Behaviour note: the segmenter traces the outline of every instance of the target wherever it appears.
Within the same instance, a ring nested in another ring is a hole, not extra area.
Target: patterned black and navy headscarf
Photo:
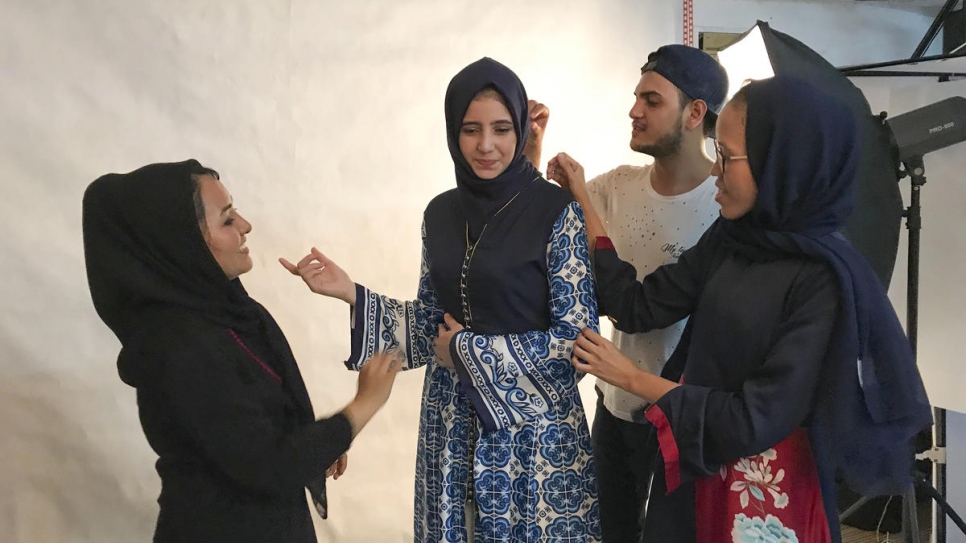
[[[470,238],[477,239],[487,220],[526,185],[541,175],[523,153],[529,133],[528,99],[522,83],[512,70],[492,59],[484,57],[466,67],[453,77],[448,86],[445,98],[445,110],[448,146],[454,163],[460,202],[466,216]],[[463,119],[470,104],[476,95],[485,88],[493,88],[503,97],[511,116],[517,138],[513,160],[503,172],[495,178],[487,180],[479,178],[463,156],[459,146],[459,137]]]
[[[859,134],[852,110],[805,81],[789,76],[779,76],[750,84],[744,91],[747,103],[746,138],[748,161],[759,191],[751,212],[734,221],[723,220],[730,244],[753,258],[766,258],[770,255],[801,254],[828,261],[839,278],[842,302],[813,408],[812,431],[827,438],[813,445],[816,454],[828,461],[853,489],[866,494],[898,493],[908,488],[912,472],[911,438],[932,423],[930,406],[908,341],[883,286],[864,257],[838,232],[854,207],[859,149]]]

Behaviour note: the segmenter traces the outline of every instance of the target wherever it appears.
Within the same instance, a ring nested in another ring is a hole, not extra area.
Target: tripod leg
[[[839,516],[840,523],[853,514],[870,500],[867,496],[862,496],[851,505],[843,512]]]
[[[902,495],[902,530],[904,543],[920,543],[918,516],[915,489],[911,488]]]
[[[937,490],[926,483],[924,483],[919,486],[925,494],[934,500],[942,510],[965,535],[966,533],[966,522],[959,516]]]

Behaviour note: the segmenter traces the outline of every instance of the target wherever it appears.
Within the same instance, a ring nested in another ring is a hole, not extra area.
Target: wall
[[[809,0],[769,0],[705,1],[697,0],[694,7],[694,24],[696,33],[702,31],[743,32],[760,20],[767,22],[772,28],[797,38],[836,66],[843,66],[895,60],[910,57],[932,21],[931,17],[871,3],[855,2],[828,2]],[[939,54],[941,50],[941,35],[929,50],[929,54]]]
[[[7,542],[147,541],[153,528],[159,484],[137,418],[134,391],[118,381],[114,364],[119,345],[93,312],[86,286],[80,228],[80,199],[86,184],[103,173],[128,171],[149,162],[196,158],[220,171],[237,204],[255,226],[249,242],[256,268],[243,279],[251,294],[270,308],[288,335],[319,415],[335,412],[351,398],[355,378],[340,365],[348,350],[346,310],[340,303],[314,296],[276,264],[277,257],[297,258],[315,244],[341,264],[358,281],[390,296],[411,297],[417,283],[420,211],[433,195],[452,186],[451,164],[445,150],[442,108],[444,88],[457,69],[486,54],[515,68],[531,94],[553,108],[543,159],[567,149],[594,175],[620,163],[644,161],[626,149],[631,92],[647,53],[665,42],[680,41],[680,3],[661,0],[442,1],[172,0],[66,2],[7,0],[0,27],[0,169],[0,230],[6,234],[0,243],[0,459],[0,540]],[[411,537],[412,468],[422,373],[401,375],[390,403],[353,445],[348,473],[331,487],[331,519],[317,525],[321,541],[405,541]],[[819,43],[836,63],[868,62],[914,46],[929,20],[903,12],[771,2],[697,2],[696,27],[744,30],[759,17],[811,44]],[[806,15],[826,24],[800,26]],[[870,45],[853,47],[859,37]]]

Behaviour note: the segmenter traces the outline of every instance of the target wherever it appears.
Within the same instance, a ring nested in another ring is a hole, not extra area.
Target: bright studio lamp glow
[[[729,80],[728,98],[734,95],[747,80],[767,79],[775,75],[762,35],[760,28],[756,26],[743,37],[718,53],[719,62],[726,70]]]
[[[730,78],[729,98],[749,79],[765,79],[779,75],[793,76],[811,82],[825,93],[838,100],[853,112],[860,134],[859,164],[857,174],[856,209],[843,227],[843,233],[868,260],[885,286],[890,283],[896,259],[903,206],[896,175],[897,166],[888,128],[879,117],[873,115],[865,96],[841,71],[799,40],[770,28],[766,22],[758,21],[755,26],[719,53],[719,59]]]

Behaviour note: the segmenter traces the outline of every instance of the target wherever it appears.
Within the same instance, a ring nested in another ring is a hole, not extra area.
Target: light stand
[[[903,214],[908,231],[907,309],[906,333],[917,362],[920,247],[922,222],[921,207],[921,191],[926,182],[923,155],[966,140],[966,98],[953,97],[895,117],[887,123],[892,132],[899,159],[904,168],[899,177],[909,176],[911,182],[910,203]],[[903,495],[903,510],[902,519],[904,539],[907,543],[919,542],[918,519],[916,508],[916,489],[922,491],[936,502],[945,514],[966,534],[966,524],[946,501],[946,469],[945,458],[946,436],[946,411],[941,408],[934,408],[934,446],[924,455],[934,464],[935,488],[925,480],[917,480],[914,489]],[[945,517],[937,510],[936,515],[936,543],[946,543]]]
[[[908,232],[907,305],[906,331],[917,365],[918,361],[917,341],[918,333],[919,267],[921,223],[921,206],[920,202],[921,190],[926,181],[922,155],[907,158],[902,163],[904,168],[903,175],[907,175],[911,178],[910,197],[910,204],[904,213]],[[924,484],[932,488],[926,480],[915,480],[915,486],[903,495],[902,514],[903,537],[906,543],[917,543],[919,539],[919,530],[916,488]],[[945,411],[934,407],[934,422],[936,430],[933,451],[945,450]],[[936,472],[936,490],[936,495],[945,496],[945,461],[941,463],[935,462]],[[937,542],[945,540],[945,523],[936,522]],[[938,476],[941,468],[943,477]]]
[[[941,408],[934,408],[934,444],[926,458],[932,461],[934,466],[935,486],[930,485],[926,476],[915,481],[915,489],[903,496],[903,523],[906,542],[919,541],[917,536],[915,540],[909,539],[914,534],[918,534],[918,518],[915,507],[917,490],[934,500],[948,517],[966,534],[966,524],[945,499],[946,493],[946,465],[945,458],[946,436],[946,410]],[[908,231],[907,324],[907,335],[915,355],[917,355],[919,262],[921,223],[921,208],[920,201],[921,189],[926,180],[922,155],[903,160],[904,174],[911,178],[910,204],[905,215]],[[936,543],[944,543],[946,539],[946,527],[941,513],[937,511],[936,534]]]

